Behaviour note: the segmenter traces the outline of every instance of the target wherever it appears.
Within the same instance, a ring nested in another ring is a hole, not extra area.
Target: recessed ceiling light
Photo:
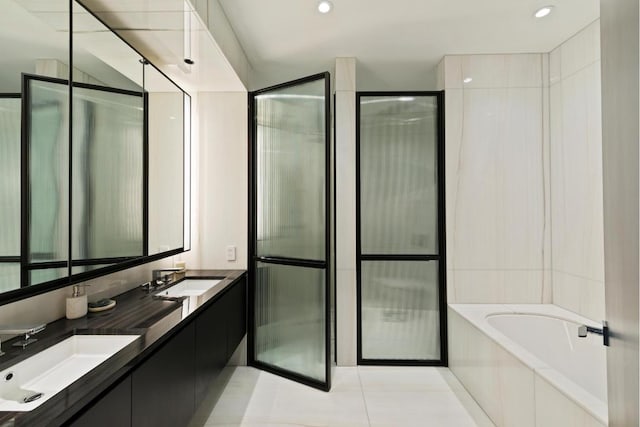
[[[537,18],[541,18],[546,16],[550,14],[553,8],[553,6],[546,6],[537,10],[534,15]]]
[[[325,14],[331,11],[332,7],[332,3],[330,1],[326,0],[323,0],[318,3],[318,11],[321,13]]]
[[[463,79],[463,83],[470,83],[473,79],[471,77],[467,77]]]

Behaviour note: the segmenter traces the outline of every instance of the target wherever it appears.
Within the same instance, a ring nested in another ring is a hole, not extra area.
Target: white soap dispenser
[[[88,306],[87,296],[82,287],[86,285],[74,285],[73,288],[72,296],[66,299],[66,319],[75,319],[83,317],[87,314]]]

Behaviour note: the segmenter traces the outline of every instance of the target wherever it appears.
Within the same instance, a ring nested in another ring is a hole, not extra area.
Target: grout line
[[[358,378],[361,392],[365,408],[365,412],[367,416],[367,421],[369,426],[371,427],[371,422],[369,414],[368,407],[366,399],[364,392],[364,389],[360,375],[360,367],[356,365],[356,371]]]

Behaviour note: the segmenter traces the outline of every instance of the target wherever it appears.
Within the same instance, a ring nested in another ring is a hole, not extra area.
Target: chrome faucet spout
[[[158,287],[166,285],[172,280],[175,280],[175,274],[185,271],[185,268],[163,268],[161,269],[152,270],[152,280],[141,286],[147,290],[151,290]],[[164,275],[163,273],[169,273]]]
[[[0,326],[0,335],[20,335],[24,334],[24,338],[17,342],[13,343],[13,347],[20,347],[24,348],[29,345],[37,341],[37,339],[31,336],[34,335],[42,331],[46,328],[46,324],[34,324],[36,325],[16,326],[6,326],[4,327]],[[0,356],[4,354],[0,348]]]

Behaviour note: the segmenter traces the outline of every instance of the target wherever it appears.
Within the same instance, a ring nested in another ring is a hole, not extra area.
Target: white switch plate
[[[226,251],[226,260],[229,261],[236,261],[236,247],[234,246],[227,246]]]

